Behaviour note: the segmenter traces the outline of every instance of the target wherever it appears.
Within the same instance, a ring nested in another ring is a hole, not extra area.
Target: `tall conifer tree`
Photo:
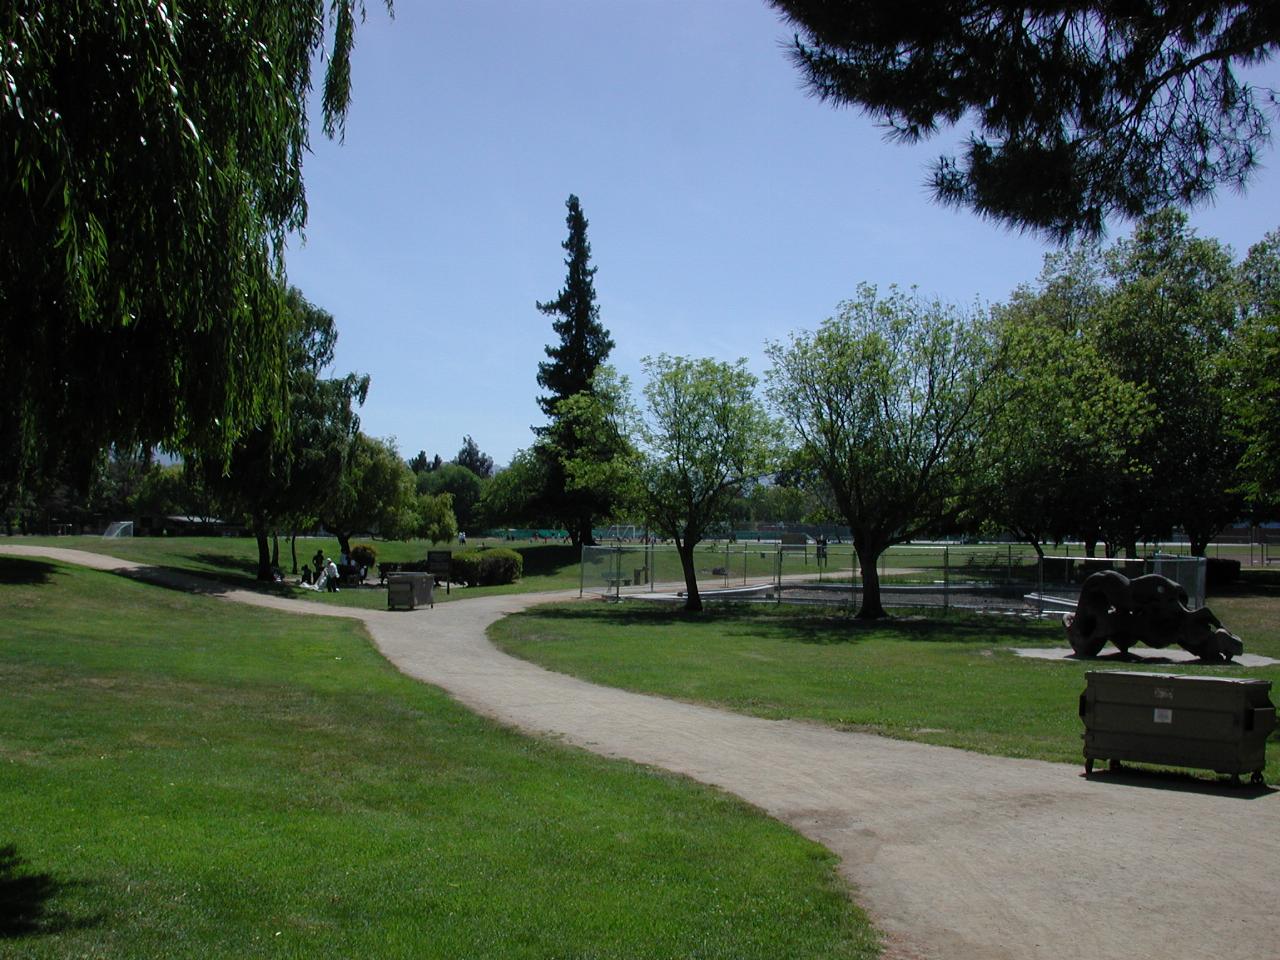
[[[547,361],[539,363],[537,384],[550,392],[539,398],[539,404],[546,416],[557,419],[557,403],[578,393],[591,391],[591,383],[598,366],[606,360],[615,344],[600,321],[594,286],[595,267],[590,266],[591,250],[587,235],[588,222],[575,195],[570,195],[566,203],[569,234],[562,246],[566,253],[565,263],[567,270],[565,285],[554,300],[536,303],[538,311],[554,317],[553,329],[560,338],[560,344],[546,346]]]
[[[553,328],[560,342],[546,347],[547,360],[539,363],[537,383],[548,392],[537,400],[551,423],[534,429],[539,438],[538,453],[544,462],[547,487],[537,499],[541,510],[563,522],[575,544],[593,543],[593,519],[607,512],[609,505],[579,491],[573,494],[566,492],[567,481],[564,463],[576,457],[583,441],[577,434],[576,420],[562,414],[561,403],[579,394],[593,394],[593,378],[615,344],[600,321],[593,280],[597,269],[590,265],[591,249],[587,236],[588,222],[575,195],[566,200],[568,236],[562,244],[567,272],[565,284],[553,301],[535,303],[540,312],[555,317]]]

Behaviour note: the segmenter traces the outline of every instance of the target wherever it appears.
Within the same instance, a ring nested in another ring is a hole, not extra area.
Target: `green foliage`
[[[377,556],[377,550],[372,544],[360,543],[351,545],[350,557],[355,564],[368,568],[372,568],[376,564]]]
[[[419,493],[432,495],[447,494],[452,498],[451,505],[458,529],[472,531],[478,526],[477,510],[485,488],[486,482],[472,470],[460,464],[444,463],[439,468],[417,474],[416,488]]]
[[[412,534],[433,542],[450,542],[458,535],[458,525],[452,506],[452,495],[447,493],[437,494],[421,493],[416,495],[414,506],[415,519],[412,528]]]
[[[728,520],[733,503],[747,484],[771,472],[777,464],[778,441],[777,426],[765,413],[755,396],[756,378],[748,372],[744,358],[733,363],[662,355],[643,359],[648,380],[644,388],[646,407],[637,431],[636,477],[640,504],[651,527],[675,541],[685,575],[687,610],[702,609],[692,555],[695,547],[715,524]]]
[[[1234,398],[1236,436],[1243,445],[1239,486],[1259,519],[1280,516],[1280,231],[1273,231],[1251,248],[1240,268],[1243,322],[1231,361],[1237,387]]]
[[[493,548],[482,550],[469,550],[454,552],[451,558],[451,578],[472,587],[512,584],[519,580],[523,571],[523,556],[516,551],[504,548]]]
[[[350,536],[359,531],[373,531],[392,539],[404,539],[414,535],[419,521],[413,474],[400,456],[393,441],[371,438],[358,432],[352,443],[345,471],[331,478],[330,493],[318,512],[323,526],[335,535],[344,549],[348,546]]]
[[[549,459],[561,466],[565,496],[569,501],[594,504],[593,516],[599,522],[624,521],[640,508],[640,491],[637,485],[636,450],[627,425],[637,423],[638,415],[631,400],[629,381],[606,363],[597,368],[590,391],[584,391],[562,400],[556,407],[556,421],[543,437],[540,445]]]
[[[1200,555],[1213,536],[1241,513],[1241,499],[1232,492],[1239,482],[1237,467],[1242,451],[1233,433],[1229,409],[1233,403],[1229,360],[1238,307],[1236,275],[1228,250],[1215,240],[1197,237],[1181,212],[1165,211],[1140,222],[1131,239],[1119,241],[1103,254],[1112,286],[1093,319],[1093,335],[1099,350],[1121,377],[1146,390],[1156,408],[1156,420],[1135,444],[1135,456],[1150,472],[1117,502],[1113,515],[1114,534],[1107,539],[1128,546],[1141,537],[1160,538],[1179,525],[1190,538],[1193,552]]]
[[[470,435],[465,435],[462,446],[455,457],[453,463],[468,470],[481,480],[487,479],[493,475],[494,469],[493,458],[482,452]]]
[[[1134,454],[1139,438],[1155,424],[1156,408],[1149,389],[1123,378],[1087,331],[1105,293],[1096,275],[1097,258],[1087,247],[1048,256],[1038,288],[1020,288],[997,314],[1006,348],[988,400],[993,425],[980,452],[984,472],[973,508],[976,520],[985,520],[998,530],[1012,532],[1035,546],[1101,530],[1116,492],[1140,482],[1147,470]]]
[[[229,463],[217,451],[197,453],[190,460],[192,474],[219,499],[222,513],[242,515],[252,525],[259,544],[259,580],[272,579],[272,565],[266,538],[282,523],[309,524],[330,498],[345,471],[359,423],[352,406],[363,403],[368,390],[368,376],[321,379],[319,373],[331,363],[338,334],[333,316],[308,302],[297,289],[289,289],[286,300],[291,323],[286,353],[289,417],[282,422],[266,418],[234,443]]]
[[[591,248],[586,234],[588,223],[577,197],[571,194],[566,202],[568,235],[562,246],[566,253],[565,264],[567,271],[565,285],[554,300],[536,303],[537,310],[554,318],[553,329],[560,339],[558,344],[545,347],[548,360],[539,363],[537,383],[550,393],[538,399],[545,415],[555,418],[557,404],[564,399],[590,389],[597,367],[606,360],[614,345],[607,331],[600,322],[594,283],[596,268],[590,266]]]
[[[991,429],[993,406],[988,400],[1000,352],[984,311],[966,313],[936,301],[927,302],[894,289],[882,299],[873,286],[861,285],[856,299],[842,303],[838,315],[825,321],[816,333],[793,335],[788,344],[772,343],[767,352],[774,365],[769,374],[770,398],[800,439],[803,454],[830,491],[836,507],[849,525],[862,568],[865,589],[860,617],[883,617],[876,560],[887,547],[954,526],[972,497],[981,469],[978,455]]]
[[[543,517],[536,512],[535,495],[544,488],[543,463],[531,449],[517,451],[508,466],[498,471],[484,490],[478,508],[481,523],[490,528],[513,527],[528,525],[538,526]]]
[[[1280,46],[1280,37],[1268,4],[1212,0],[1127,4],[1105,2],[993,5],[966,0],[927,4],[888,4],[871,0],[770,0],[799,31],[791,54],[814,95],[838,105],[855,105],[886,125],[894,138],[913,143],[961,121],[975,124],[961,160],[944,156],[935,166],[932,184],[936,198],[1022,228],[1040,229],[1058,239],[1079,232],[1100,236],[1108,216],[1136,217],[1170,204],[1191,206],[1211,197],[1218,184],[1242,186],[1257,166],[1257,152],[1269,141],[1269,93],[1239,81],[1234,70],[1267,60]]]
[[[348,100],[355,4],[307,0],[219,0],[174,6],[136,0],[105,4],[52,0],[15,0],[0,11],[0,146],[8,159],[0,187],[0,372],[9,399],[0,410],[0,476],[9,479],[65,469],[82,484],[94,457],[111,443],[126,447],[164,446],[228,461],[237,438],[264,422],[278,428],[288,417],[286,354],[290,321],[282,279],[284,240],[306,220],[302,164],[308,141],[307,101],[313,63],[327,61],[322,113],[326,132],[340,132]]]
[[[595,268],[590,266],[591,249],[586,234],[588,224],[577,197],[571,195],[566,203],[569,235],[562,245],[566,252],[567,281],[555,300],[535,305],[543,313],[557,318],[552,325],[560,343],[545,347],[548,360],[539,363],[537,383],[550,392],[538,398],[539,406],[552,419],[549,425],[535,430],[540,439],[534,454],[543,462],[536,475],[544,485],[529,495],[529,508],[567,528],[575,545],[591,541],[594,521],[610,513],[613,503],[607,490],[580,487],[571,491],[566,462],[583,459],[582,449],[600,438],[596,436],[581,436],[581,426],[564,402],[582,394],[593,395],[598,370],[615,345],[600,320],[594,287]]]

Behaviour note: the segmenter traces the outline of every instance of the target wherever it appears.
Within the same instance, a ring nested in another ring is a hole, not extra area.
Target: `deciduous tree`
[[[1240,268],[1243,322],[1232,360],[1236,377],[1235,414],[1237,440],[1242,444],[1240,486],[1256,518],[1271,518],[1280,513],[1280,231],[1273,231],[1251,249]]]
[[[838,314],[811,334],[793,334],[788,343],[770,343],[769,396],[798,435],[810,462],[824,481],[850,530],[862,571],[863,596],[858,618],[884,618],[877,561],[887,547],[948,529],[960,517],[981,471],[978,453],[990,429],[992,406],[984,400],[998,362],[986,311],[964,312],[936,301],[924,301],[893,288],[882,299],[874,287],[862,285],[855,299],[841,303]]]
[[[686,590],[686,611],[702,610],[693,552],[714,525],[728,519],[731,506],[747,484],[769,473],[777,466],[777,429],[755,397],[756,378],[747,371],[745,359],[731,363],[662,355],[643,360],[648,379],[644,388],[645,408],[637,429],[638,460],[636,470],[642,507],[652,528],[673,539],[682,565]]]

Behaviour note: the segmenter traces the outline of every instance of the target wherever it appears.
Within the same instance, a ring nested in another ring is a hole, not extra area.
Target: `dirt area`
[[[1148,957],[1193,960],[1214,956],[1280,956],[1272,899],[1280,883],[1280,792],[1267,788],[1233,790],[1200,780],[1128,775],[1081,776],[1080,766],[993,757],[788,721],[769,721],[592,685],[503,655],[487,642],[484,630],[495,619],[553,597],[532,595],[479,598],[409,613],[336,609],[220,587],[168,573],[165,580],[240,602],[309,614],[355,617],[364,621],[380,650],[405,673],[443,688],[476,711],[535,735],[551,736],[599,753],[665,768],[733,792],[837,852],[854,895],[884,933],[888,960],[1131,960]],[[110,558],[42,548],[23,551],[0,547],[138,575],[143,572]]]

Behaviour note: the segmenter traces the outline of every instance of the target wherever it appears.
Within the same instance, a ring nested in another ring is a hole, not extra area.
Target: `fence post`
[[[585,556],[587,548],[585,544],[580,546],[580,590],[579,597],[582,598],[584,594],[585,576]]]
[[[949,608],[949,546],[943,546],[943,608],[945,613]]]
[[[724,585],[727,589],[729,580],[730,552],[730,543],[727,538],[725,542],[724,573]]]
[[[1038,555],[1037,563],[1038,605],[1038,616],[1043,619],[1044,609],[1044,556]]]
[[[850,560],[850,614],[852,615],[856,608],[856,578],[859,571],[857,564],[857,555],[856,550],[851,545]]]

